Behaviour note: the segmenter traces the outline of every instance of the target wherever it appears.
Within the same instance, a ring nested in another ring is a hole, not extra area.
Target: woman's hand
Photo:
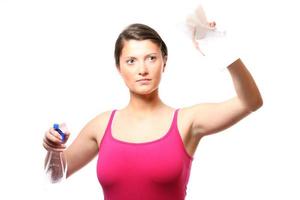
[[[43,143],[44,148],[48,151],[56,151],[61,152],[65,150],[66,146],[67,145],[65,145],[70,135],[70,133],[67,128],[66,125],[67,124],[61,124],[59,127],[65,135],[64,140],[62,140],[62,136],[53,128],[51,128],[45,132]]]

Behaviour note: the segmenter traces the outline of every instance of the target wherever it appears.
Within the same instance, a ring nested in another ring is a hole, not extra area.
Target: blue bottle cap
[[[59,129],[59,124],[55,123],[54,125],[53,123],[53,128],[61,135],[62,139],[63,142],[65,138],[65,134]]]
[[[53,123],[53,128],[55,129],[59,129],[59,124],[55,123],[54,125]]]

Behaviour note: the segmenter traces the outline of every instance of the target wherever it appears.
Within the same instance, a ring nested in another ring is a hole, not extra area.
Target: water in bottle
[[[66,162],[63,156],[63,152],[53,151],[49,151],[46,158],[45,165],[45,172],[48,179],[51,183],[56,183],[60,182],[66,178],[66,171],[67,167]],[[58,124],[54,124],[53,127],[61,136],[63,141],[64,141],[65,137],[65,135],[61,130]]]

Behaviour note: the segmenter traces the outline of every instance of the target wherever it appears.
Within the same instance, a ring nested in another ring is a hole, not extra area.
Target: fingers
[[[53,142],[47,138],[45,137],[43,140],[43,145],[45,148],[45,149],[53,151],[62,151],[66,148],[65,144],[58,144]]]
[[[56,146],[52,145],[51,144],[46,141],[48,140],[44,140],[43,145],[44,148],[48,151],[50,151],[61,152],[65,150],[65,145]]]
[[[64,131],[65,136],[64,140],[62,140],[62,136],[53,128],[51,128],[47,131],[46,131],[44,136],[43,143],[44,148],[49,151],[62,151],[66,148],[65,144],[67,141],[70,135],[70,133],[65,127],[65,133]]]
[[[57,143],[61,143],[62,141],[62,137],[54,128],[50,128],[48,131],[47,133],[46,131],[46,137],[52,141],[53,142]]]

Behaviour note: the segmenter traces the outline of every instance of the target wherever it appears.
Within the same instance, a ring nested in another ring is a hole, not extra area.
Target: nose
[[[146,65],[144,64],[146,63],[141,63],[138,70],[139,70],[139,75],[140,75],[144,76],[148,74],[148,69]]]

